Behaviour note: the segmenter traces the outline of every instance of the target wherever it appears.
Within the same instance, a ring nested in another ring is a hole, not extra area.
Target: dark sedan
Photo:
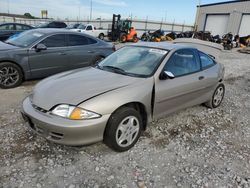
[[[17,23],[3,23],[5,24],[0,24],[0,41],[3,41],[16,34],[18,34],[26,30],[33,29],[33,27],[29,25]]]
[[[21,84],[24,80],[42,78],[64,71],[89,66],[111,54],[114,50],[114,46],[111,44],[82,33],[78,33],[66,30],[56,29],[34,29],[36,30],[25,31],[16,37],[0,43],[0,88],[12,88]]]
[[[50,21],[52,22],[48,22],[42,23],[35,27],[38,28],[66,28],[67,26],[64,22],[58,21]]]

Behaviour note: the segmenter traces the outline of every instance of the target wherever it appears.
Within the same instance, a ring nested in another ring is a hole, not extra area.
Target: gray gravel
[[[93,188],[106,187],[128,188],[135,187],[195,187],[250,187],[250,59],[250,55],[237,53],[237,51],[223,53],[221,60],[226,68],[226,95],[221,107],[212,110],[202,106],[197,106],[184,110],[152,123],[133,149],[127,152],[121,153],[114,152],[101,143],[83,147],[70,147],[54,144],[34,135],[23,122],[19,113],[21,100],[30,92],[37,81],[27,82],[21,87],[10,90],[0,90],[0,179],[0,187],[63,187],[70,188],[89,187]]]

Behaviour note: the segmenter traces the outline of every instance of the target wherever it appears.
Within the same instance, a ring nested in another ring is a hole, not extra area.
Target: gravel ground
[[[116,187],[129,188],[138,187],[142,188],[151,187],[250,187],[250,78],[250,55],[233,52],[223,52],[221,61],[226,66],[226,74],[225,78],[226,90],[225,98],[220,108],[211,110],[203,106],[197,106],[183,110],[151,124],[134,148],[127,152],[121,153],[116,153],[101,143],[83,147],[68,147],[51,143],[33,134],[23,122],[19,112],[21,100],[30,92],[37,81],[27,82],[18,88],[7,90],[0,90],[0,166],[0,187],[67,187],[71,188],[86,187],[96,188],[101,187]]]

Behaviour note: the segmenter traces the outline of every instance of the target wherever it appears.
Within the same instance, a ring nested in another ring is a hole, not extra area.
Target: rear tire
[[[141,134],[143,126],[142,120],[141,116],[139,112],[132,108],[127,107],[123,107],[112,114],[107,124],[104,135],[104,142],[107,146],[116,151],[121,152],[126,151],[133,147],[135,145],[139,138]]]
[[[91,65],[92,66],[94,66],[103,60],[105,57],[101,56],[97,56],[92,60]]]
[[[15,88],[15,87],[19,86],[23,82],[23,78],[24,76],[20,67],[17,65],[13,63],[9,62],[2,62],[4,63],[0,63],[0,88],[5,89]]]
[[[102,33],[100,33],[98,37],[99,39],[104,40],[104,34]]]
[[[210,108],[215,108],[219,107],[224,97],[225,91],[225,87],[223,83],[222,83],[218,85],[215,90],[212,97],[209,101],[205,103],[205,107],[206,106]]]
[[[135,34],[133,37],[133,42],[136,43],[137,43],[139,39],[138,38]]]

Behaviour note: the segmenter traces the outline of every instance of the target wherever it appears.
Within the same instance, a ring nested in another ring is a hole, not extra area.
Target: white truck
[[[102,40],[103,40],[106,35],[107,35],[107,31],[103,30],[96,29],[96,27],[91,24],[81,24],[77,27],[79,28],[73,29],[70,30],[75,31],[85,33],[95,37],[97,37]]]

